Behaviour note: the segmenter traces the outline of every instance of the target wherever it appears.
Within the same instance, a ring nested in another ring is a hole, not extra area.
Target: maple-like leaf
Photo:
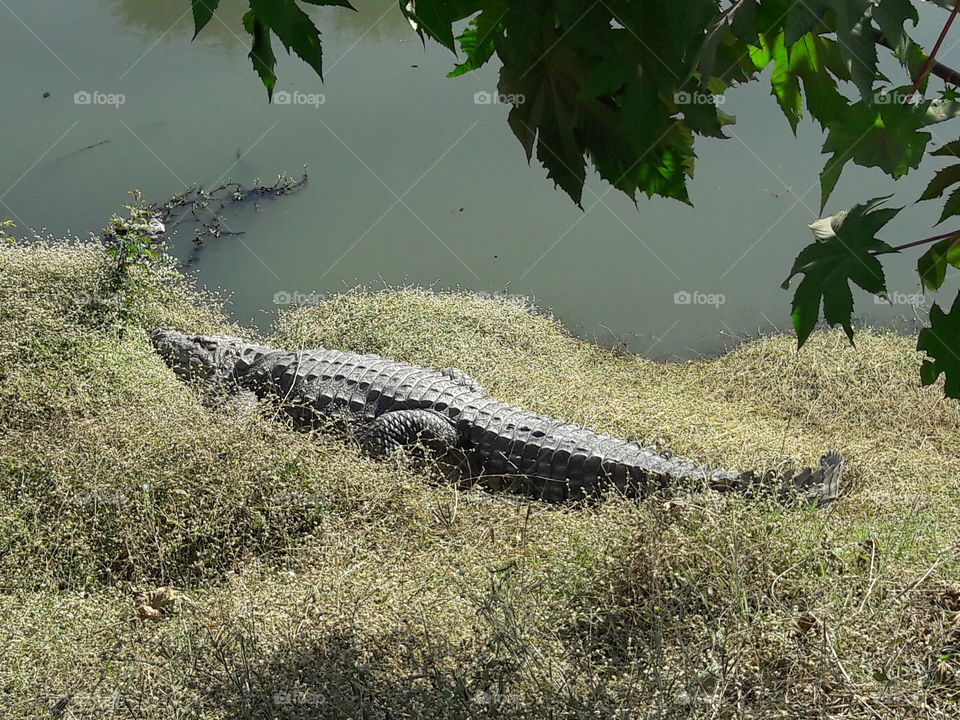
[[[191,0],[195,32],[194,39],[211,19],[219,4],[220,0]]]
[[[944,394],[952,398],[960,398],[960,293],[958,293],[949,312],[945,314],[936,303],[932,306],[929,317],[930,327],[922,329],[918,335],[917,350],[927,354],[920,368],[921,384],[930,386],[942,373],[944,377]]]
[[[960,163],[939,170],[923,192],[919,200],[935,199],[941,197],[947,188],[960,182]],[[952,192],[945,204],[939,220],[938,224],[949,218],[960,214],[960,188]],[[960,157],[960,141],[953,141],[932,152],[931,155],[938,156]]]
[[[960,267],[960,237],[955,236],[945,238],[935,244],[919,258],[917,267],[921,282],[924,288],[935,291],[941,287],[945,279],[947,266]]]
[[[790,275],[782,286],[787,290],[794,275],[800,274],[804,276],[795,290],[791,316],[800,347],[805,343],[818,321],[822,304],[824,319],[831,325],[841,325],[852,343],[854,333],[852,328],[853,298],[850,281],[868,292],[880,295],[886,294],[885,276],[877,255],[894,252],[891,246],[876,238],[876,233],[899,212],[900,208],[879,208],[890,196],[871,200],[850,210],[818,221],[810,226],[816,237],[815,242],[803,249],[796,259]]]
[[[448,73],[447,77],[457,77],[482,67],[495,53],[495,42],[498,35],[502,34],[504,27],[503,21],[506,14],[506,6],[504,0],[486,0],[482,12],[472,19],[468,25],[456,39],[465,58]]]

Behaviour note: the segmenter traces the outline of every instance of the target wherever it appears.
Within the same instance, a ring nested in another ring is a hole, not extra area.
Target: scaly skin
[[[258,398],[276,398],[297,424],[312,424],[324,419],[341,420],[356,431],[370,452],[383,455],[420,440],[439,448],[458,447],[477,459],[483,482],[493,489],[506,486],[551,501],[583,499],[613,487],[630,494],[645,494],[661,488],[702,485],[722,490],[750,490],[761,478],[755,473],[712,470],[684,458],[671,458],[650,448],[559,420],[521,410],[487,396],[474,380],[455,368],[437,371],[370,355],[323,349],[287,352],[225,336],[196,336],[161,328],[150,335],[154,348],[181,377],[207,380],[227,392],[255,393]],[[819,469],[780,479],[780,495],[795,497],[799,494],[820,505],[836,498],[842,461],[837,453],[824,455]]]

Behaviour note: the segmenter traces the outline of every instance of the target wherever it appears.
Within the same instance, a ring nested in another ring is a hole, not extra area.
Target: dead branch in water
[[[253,186],[248,187],[236,182],[226,182],[208,190],[199,185],[192,186],[161,204],[155,204],[150,207],[169,231],[185,223],[195,224],[193,242],[201,246],[205,239],[212,237],[238,236],[244,233],[231,231],[224,223],[223,212],[227,207],[253,200],[256,211],[260,212],[259,199],[279,197],[297,192],[307,183],[308,175],[305,165],[302,175],[297,179],[282,172],[273,184],[265,184],[257,180]]]

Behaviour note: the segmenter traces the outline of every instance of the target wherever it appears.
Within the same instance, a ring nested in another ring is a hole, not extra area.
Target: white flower
[[[834,215],[820,219],[813,223],[808,225],[818,240],[825,240],[836,236],[837,232],[842,225],[847,215],[847,211],[841,211]]]

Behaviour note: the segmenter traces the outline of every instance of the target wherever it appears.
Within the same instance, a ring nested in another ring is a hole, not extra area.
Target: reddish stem
[[[946,233],[915,241],[901,245],[893,247],[891,251],[898,251],[948,238],[953,237],[960,237],[960,230],[956,230],[951,232]]]
[[[951,13],[945,24],[931,53],[928,57],[924,64],[903,104],[908,104],[916,93],[921,83],[928,73],[935,60],[935,58],[943,43],[948,32],[960,9],[960,0],[957,0]]]

